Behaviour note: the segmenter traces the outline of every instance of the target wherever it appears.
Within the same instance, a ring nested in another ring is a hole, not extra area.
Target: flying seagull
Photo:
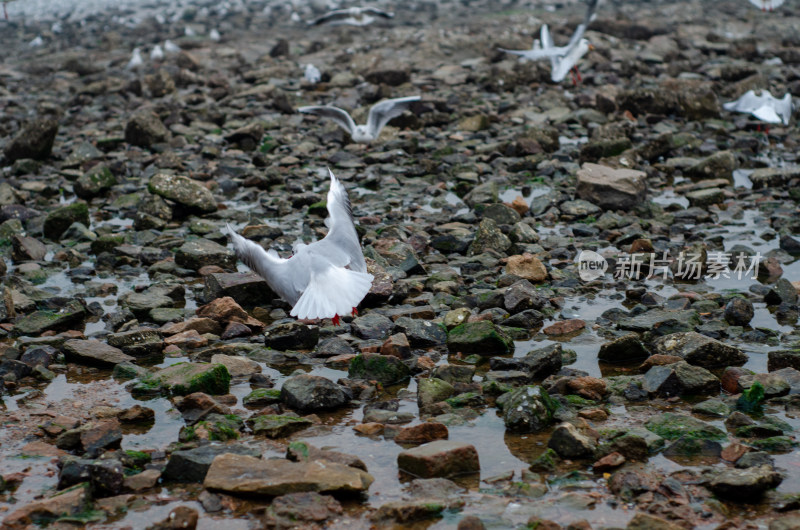
[[[551,78],[553,82],[559,82],[563,80],[573,67],[577,75],[577,79],[573,76],[573,84],[581,80],[576,65],[580,58],[594,47],[583,37],[588,26],[595,18],[599,0],[589,0],[587,4],[587,11],[583,22],[577,26],[569,42],[564,46],[555,46],[547,24],[543,25],[540,30],[540,39],[535,40],[531,50],[510,50],[499,48],[504,52],[514,54],[530,60],[549,59],[551,64]]]
[[[772,11],[776,8],[781,6],[786,0],[749,0],[751,4],[757,7],[760,7],[762,11]]]
[[[290,315],[302,319],[317,319],[332,318],[334,325],[339,325],[339,317],[348,313],[357,314],[357,307],[371,288],[373,277],[368,271],[354,224],[349,197],[343,186],[330,170],[330,189],[327,196],[327,207],[329,215],[326,221],[329,231],[323,239],[307,245],[301,244],[295,247],[293,256],[284,260],[273,250],[266,251],[259,245],[235,233],[228,224],[228,231],[236,254],[241,261],[265,279],[272,290],[293,306]]]
[[[390,19],[394,17],[394,13],[390,12],[386,12],[376,8],[368,7],[352,7],[350,8],[331,11],[320,17],[308,22],[308,25],[320,25],[324,24],[335,25],[341,25],[364,26],[368,25],[375,21],[375,15],[383,18]]]
[[[420,96],[407,97],[385,100],[373,105],[369,112],[367,125],[356,125],[353,119],[345,110],[331,106],[307,106],[297,109],[300,113],[312,114],[331,119],[344,130],[349,133],[353,141],[359,143],[369,143],[377,139],[382,129],[390,120],[401,115],[412,103],[420,100]]]
[[[781,100],[773,96],[766,90],[757,95],[755,91],[750,90],[738,99],[734,101],[723,104],[725,110],[751,114],[760,120],[769,123],[782,123],[788,126],[793,110],[792,95],[787,92]]]

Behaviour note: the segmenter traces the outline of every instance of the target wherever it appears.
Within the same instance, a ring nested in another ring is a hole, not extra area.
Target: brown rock
[[[137,404],[130,408],[122,411],[117,416],[117,417],[121,423],[135,424],[136,423],[145,423],[154,421],[155,416],[155,412],[151,409]]]
[[[415,476],[425,478],[446,477],[470,473],[478,473],[480,469],[478,454],[474,446],[463,442],[439,440],[402,452],[398,456],[398,467],[403,471]]]
[[[223,328],[219,322],[209,318],[192,318],[183,322],[167,323],[161,328],[161,332],[166,336],[173,335],[187,331],[194,330],[201,334],[211,333],[219,336]]]
[[[529,206],[523,197],[517,195],[512,202],[508,204],[509,206],[520,214],[520,216],[524,216],[529,210]]]
[[[731,443],[722,450],[721,454],[721,458],[729,462],[735,462],[745,454],[750,451],[750,448],[742,444],[738,443]]]
[[[75,515],[85,510],[89,502],[87,487],[79,487],[43,500],[31,502],[15,510],[3,520],[3,528],[10,528],[23,527],[34,524],[37,519],[54,519],[67,515]]]
[[[720,381],[723,390],[731,394],[737,394],[741,392],[741,389],[739,383],[739,379],[743,376],[752,373],[748,370],[740,367],[727,367],[723,373]]]
[[[590,400],[599,401],[608,393],[606,383],[601,379],[587,376],[571,379],[567,385],[568,389],[573,393]]]
[[[179,506],[170,511],[169,515],[162,521],[148,527],[147,530],[194,530],[197,525],[199,515],[195,509],[185,506]]]
[[[552,336],[564,335],[576,332],[585,328],[585,321],[578,319],[571,319],[556,322],[542,330],[545,334]]]
[[[593,470],[597,473],[605,473],[624,464],[626,460],[625,456],[617,452],[613,452],[601,458],[593,464]]]
[[[295,462],[279,459],[264,460],[250,456],[227,453],[215,458],[204,480],[204,487],[210,490],[217,490],[235,494],[276,496],[294,492],[311,491],[336,493],[356,493],[366,491],[374,480],[372,476],[362,470],[336,463],[325,461]]]
[[[640,512],[635,514],[626,527],[626,530],[682,530],[683,527],[656,516],[646,513]]]
[[[354,426],[353,429],[357,432],[364,435],[375,435],[380,434],[384,431],[384,427],[383,423],[371,422],[359,424]]]
[[[672,355],[654,354],[647,358],[639,367],[639,371],[643,373],[647,371],[654,366],[659,366],[673,364],[682,361],[682,357]]]
[[[227,297],[218,298],[209,303],[197,309],[196,314],[201,317],[206,317],[221,323],[238,322],[257,329],[262,329],[265,325],[258,320],[250,316],[232,297],[226,296]]]
[[[403,333],[398,333],[389,337],[383,344],[380,349],[380,353],[383,355],[389,355],[403,359],[409,358],[411,355],[410,345],[407,336]]]
[[[156,469],[146,469],[140,473],[128,476],[124,479],[123,488],[128,491],[132,491],[136,492],[150,489],[156,486],[161,476],[161,472]]]
[[[579,417],[593,421],[604,421],[608,419],[609,415],[607,411],[601,408],[590,408],[586,409],[583,409],[577,412]]]
[[[507,259],[505,271],[507,274],[511,274],[535,283],[541,282],[547,280],[547,270],[541,261],[536,257],[530,254],[526,253],[524,254],[511,256]]]
[[[168,345],[174,345],[184,349],[190,349],[208,346],[208,339],[202,336],[195,330],[188,330],[165,338],[164,342]]]
[[[444,440],[448,438],[449,434],[447,427],[444,424],[431,422],[426,422],[418,425],[402,428],[399,433],[395,436],[394,441],[400,443],[418,444],[431,442],[437,440]]]

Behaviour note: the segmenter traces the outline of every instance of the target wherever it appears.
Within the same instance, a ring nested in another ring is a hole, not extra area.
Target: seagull
[[[390,120],[401,115],[414,102],[420,101],[420,96],[407,97],[385,100],[373,105],[369,112],[367,125],[356,125],[353,119],[345,110],[331,106],[310,106],[300,107],[297,111],[307,114],[312,114],[331,119],[344,130],[349,133],[353,141],[359,143],[369,143],[377,139],[382,129]]]
[[[781,6],[786,0],[748,0],[751,4],[757,7],[760,7],[762,11],[772,11],[776,8]]]
[[[307,64],[304,71],[304,76],[305,80],[312,84],[316,84],[320,82],[321,78],[321,73],[318,68],[317,68],[312,64]]]
[[[600,0],[589,0],[587,4],[587,11],[583,22],[577,26],[569,42],[564,46],[555,46],[547,24],[543,25],[540,30],[540,39],[535,40],[531,50],[510,50],[499,48],[504,52],[514,54],[530,60],[537,60],[548,58],[551,63],[551,78],[553,82],[561,82],[573,67],[578,77],[573,77],[574,84],[581,80],[576,64],[593,46],[583,36],[589,25],[596,17],[596,10]]]
[[[220,41],[221,37],[220,33],[219,32],[216,28],[213,28],[209,33],[209,38],[214,41]]]
[[[142,65],[143,61],[140,48],[136,47],[132,52],[132,56],[128,63],[127,62],[126,69],[129,70],[136,69]]]
[[[376,20],[373,15],[389,19],[394,18],[394,13],[390,12],[386,12],[376,8],[368,7],[353,7],[349,8],[331,11],[324,15],[308,22],[308,25],[319,25],[327,23],[331,25],[341,25],[364,26],[368,25]]]
[[[38,47],[43,46],[44,42],[41,36],[37,36],[28,43],[29,48],[30,47]]]
[[[168,54],[176,54],[180,52],[181,48],[170,40],[169,39],[165,41],[164,46],[164,51]]]
[[[328,233],[323,239],[307,245],[301,243],[295,247],[292,257],[283,260],[273,249],[266,251],[259,245],[239,235],[228,225],[228,231],[236,254],[241,261],[266,280],[271,289],[292,306],[290,315],[299,319],[318,319],[331,318],[335,326],[340,324],[339,316],[349,313],[357,316],[357,307],[372,287],[373,276],[367,272],[366,264],[354,224],[350,202],[346,189],[329,169],[330,187],[327,197],[327,207],[329,215],[325,222],[329,229]]]
[[[150,55],[150,59],[153,61],[160,61],[164,59],[164,53],[160,45],[155,45],[155,47],[151,50]]]
[[[725,110],[751,114],[760,120],[769,123],[782,123],[788,126],[794,107],[791,93],[786,93],[781,100],[773,96],[767,91],[762,91],[758,96],[754,90],[750,90],[738,99],[734,101],[722,104]]]

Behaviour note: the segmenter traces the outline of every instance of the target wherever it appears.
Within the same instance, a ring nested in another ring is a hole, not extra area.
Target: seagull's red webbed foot
[[[339,326],[340,324],[340,318],[338,314],[337,314],[332,318],[332,322],[334,326]]]
[[[353,307],[351,312],[352,316],[357,317],[358,315],[358,311],[356,307]]]

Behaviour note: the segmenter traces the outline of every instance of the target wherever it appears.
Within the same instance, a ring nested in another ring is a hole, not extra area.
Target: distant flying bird
[[[349,199],[346,189],[329,169],[330,179],[330,189],[327,196],[327,207],[329,215],[326,221],[329,231],[323,239],[307,245],[303,244],[296,246],[293,255],[287,259],[282,258],[273,250],[266,251],[259,245],[235,233],[228,224],[228,229],[236,255],[250,268],[265,279],[272,290],[292,306],[290,315],[302,319],[319,319],[332,318],[334,325],[339,325],[339,317],[348,313],[357,314],[357,307],[371,288],[373,276],[368,273],[365,261],[354,223]]]
[[[331,119],[344,130],[349,133],[353,141],[359,143],[369,143],[377,139],[382,129],[390,120],[401,115],[412,103],[420,100],[419,96],[408,97],[385,100],[377,103],[370,109],[366,125],[356,125],[353,119],[345,110],[331,106],[307,106],[297,109],[300,113],[312,114]]]
[[[390,19],[394,17],[394,13],[383,11],[379,9],[370,7],[352,7],[345,9],[335,10],[313,20],[308,22],[308,25],[322,25],[320,24],[339,25],[365,26],[375,22],[375,16]]]
[[[142,65],[143,61],[140,48],[136,47],[132,52],[132,56],[126,66],[126,70],[131,70],[136,69]]]
[[[600,0],[589,0],[587,4],[587,11],[583,22],[577,26],[569,42],[564,46],[555,46],[549,30],[549,26],[545,24],[540,28],[540,39],[535,40],[531,50],[510,50],[499,48],[504,52],[514,54],[530,60],[549,59],[551,64],[551,78],[553,82],[561,82],[574,67],[577,77],[573,77],[573,84],[581,80],[576,64],[593,46],[583,37],[589,25],[596,17],[596,10]]]
[[[153,49],[151,50],[150,55],[150,59],[153,61],[160,61],[164,59],[164,53],[160,45],[155,45]]]
[[[750,90],[738,99],[734,101],[722,104],[725,110],[751,114],[759,120],[769,123],[781,123],[788,125],[792,115],[794,107],[791,93],[786,93],[782,99],[778,99],[765,90],[758,96],[755,91]]]
[[[786,0],[749,0],[750,3],[755,6],[761,8],[762,11],[772,11],[776,8],[781,6]]]

